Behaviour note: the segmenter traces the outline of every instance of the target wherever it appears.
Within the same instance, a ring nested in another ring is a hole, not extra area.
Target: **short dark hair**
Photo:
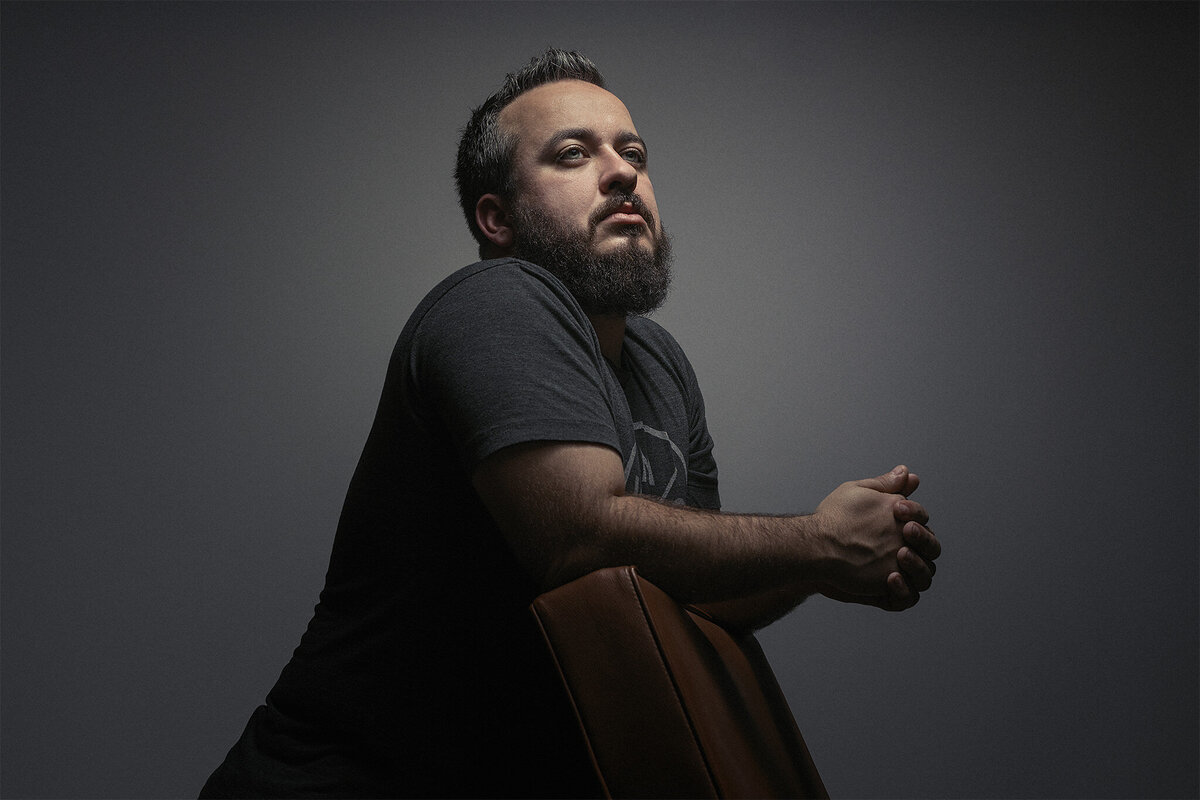
[[[536,56],[521,70],[507,75],[501,88],[473,111],[469,122],[463,130],[458,149],[455,176],[461,206],[471,232],[479,244],[481,258],[489,242],[475,221],[475,210],[479,197],[493,192],[508,200],[514,196],[516,187],[512,177],[512,158],[516,143],[515,137],[502,131],[498,123],[500,112],[523,93],[543,84],[570,79],[585,81],[603,88],[605,80],[593,62],[577,52],[549,49],[542,55]]]

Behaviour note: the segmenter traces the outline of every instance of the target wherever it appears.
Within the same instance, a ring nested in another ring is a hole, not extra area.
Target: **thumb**
[[[899,465],[889,472],[874,478],[865,479],[855,482],[858,486],[889,494],[903,494],[908,481],[909,469],[903,465]]]

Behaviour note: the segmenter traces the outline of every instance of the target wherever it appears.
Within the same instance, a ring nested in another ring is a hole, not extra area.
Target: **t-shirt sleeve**
[[[424,415],[444,425],[463,468],[469,475],[485,457],[507,446],[530,441],[589,441],[620,449],[598,340],[586,316],[563,285],[539,268],[508,262],[472,274],[448,289],[426,311],[414,331],[408,374]]]
[[[707,425],[705,406],[700,387],[690,363],[684,357],[685,395],[688,409],[689,433],[687,505],[699,508],[719,510],[721,506],[719,494],[717,465],[713,452],[714,444]]]

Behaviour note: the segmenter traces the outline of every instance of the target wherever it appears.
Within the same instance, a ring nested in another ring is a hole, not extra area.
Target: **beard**
[[[613,197],[590,218],[587,230],[573,228],[556,220],[543,210],[518,201],[512,213],[515,240],[513,255],[543,267],[564,283],[586,313],[607,316],[643,315],[658,309],[667,297],[671,276],[671,243],[664,228],[653,238],[649,248],[640,239],[645,230],[639,225],[631,225],[621,232],[629,237],[609,252],[597,253],[594,249],[595,232],[601,221],[624,203],[631,203],[653,232],[656,226],[653,215],[637,195],[624,194]]]

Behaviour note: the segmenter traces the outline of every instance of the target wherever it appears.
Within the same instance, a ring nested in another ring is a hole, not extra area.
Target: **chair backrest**
[[[696,610],[680,605],[628,567],[601,570],[538,597],[531,606],[575,712],[603,791],[608,797],[715,798],[760,797],[827,797],[826,790],[767,660],[753,635],[732,635]]]

